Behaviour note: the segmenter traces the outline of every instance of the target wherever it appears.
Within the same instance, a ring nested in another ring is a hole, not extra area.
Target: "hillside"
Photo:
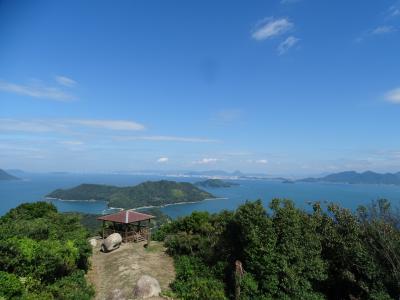
[[[304,182],[327,182],[338,183],[361,184],[387,184],[400,185],[400,172],[396,173],[388,173],[382,174],[370,171],[360,173],[353,171],[348,171],[344,172],[336,173],[322,177],[316,178],[306,178],[297,181]]]
[[[70,189],[57,189],[46,196],[64,200],[102,200],[107,201],[110,207],[132,208],[146,206],[157,206],[182,202],[189,202],[200,201],[209,198],[216,198],[211,194],[202,190],[190,183],[163,180],[159,181],[148,181],[135,186],[125,187],[119,187],[107,185],[91,184],[83,184]]]
[[[220,179],[207,179],[207,180],[196,182],[195,185],[198,186],[206,188],[225,188],[239,185],[238,183],[232,182],[224,181]]]
[[[18,180],[20,179],[8,173],[1,169],[0,170],[0,180]]]

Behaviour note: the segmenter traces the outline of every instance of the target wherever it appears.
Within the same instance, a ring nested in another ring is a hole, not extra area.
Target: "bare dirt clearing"
[[[169,284],[175,279],[175,272],[172,258],[166,254],[162,243],[152,241],[149,248],[144,248],[145,242],[139,243],[130,243],[122,244],[120,248],[109,253],[104,253],[100,252],[100,246],[101,240],[97,240],[97,246],[93,248],[93,254],[91,258],[91,269],[87,275],[89,281],[94,285],[96,292],[95,300],[105,300],[112,299],[112,291],[116,289],[121,290],[123,298],[128,299],[133,299],[133,289],[138,279],[143,275],[148,275],[155,278],[159,281],[162,291],[169,290]],[[164,299],[158,297],[152,299]]]

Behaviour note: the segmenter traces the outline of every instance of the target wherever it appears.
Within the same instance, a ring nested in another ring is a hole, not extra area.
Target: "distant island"
[[[353,171],[346,171],[344,172],[336,173],[328,175],[323,177],[315,178],[308,178],[297,180],[299,182],[324,182],[337,183],[360,184],[381,184],[400,185],[400,172],[396,173],[386,173],[382,174],[370,171],[363,172],[361,173]]]
[[[215,198],[212,194],[200,189],[191,183],[162,180],[160,181],[148,181],[135,186],[121,187],[97,184],[82,184],[76,187],[68,189],[58,189],[50,193],[46,197],[64,200],[82,200],[86,201],[95,200],[100,200],[107,201],[109,207],[130,208],[134,208],[150,206],[160,206],[170,204],[189,202],[195,202]]]
[[[234,186],[238,186],[240,184],[233,182],[226,181],[219,179],[207,179],[207,180],[196,182],[195,185],[198,186],[206,188],[226,188]]]
[[[19,178],[12,175],[1,169],[0,170],[0,180],[5,180],[3,181],[10,180],[19,180]]]

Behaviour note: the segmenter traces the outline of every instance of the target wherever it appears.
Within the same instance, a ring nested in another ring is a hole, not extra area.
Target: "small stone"
[[[108,298],[108,300],[126,300],[126,299],[123,295],[122,291],[119,289],[114,289],[110,294]]]
[[[97,246],[97,242],[95,238],[93,238],[89,240],[89,242],[92,247],[96,247]]]

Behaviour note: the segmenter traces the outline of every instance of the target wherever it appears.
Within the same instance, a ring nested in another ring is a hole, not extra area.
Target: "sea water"
[[[291,184],[265,180],[232,180],[240,185],[227,188],[209,188],[205,189],[220,198],[200,202],[165,206],[160,209],[172,218],[187,215],[196,210],[216,212],[226,209],[233,210],[248,200],[261,199],[265,206],[274,198],[284,198],[293,200],[298,207],[309,209],[309,202],[320,201],[333,202],[350,209],[354,209],[361,205],[369,204],[374,200],[381,198],[389,199],[395,206],[400,207],[400,186],[381,185],[312,183],[297,183]],[[149,180],[158,180],[162,179],[180,181],[193,182],[203,180],[199,178],[157,176],[102,174],[25,174],[23,180],[17,181],[0,181],[0,215],[24,202],[32,202],[44,200],[47,194],[58,188],[70,188],[83,183],[107,184],[121,186],[131,186]],[[101,201],[66,201],[52,200],[58,209],[63,212],[72,211],[101,214],[108,212],[107,202]]]

